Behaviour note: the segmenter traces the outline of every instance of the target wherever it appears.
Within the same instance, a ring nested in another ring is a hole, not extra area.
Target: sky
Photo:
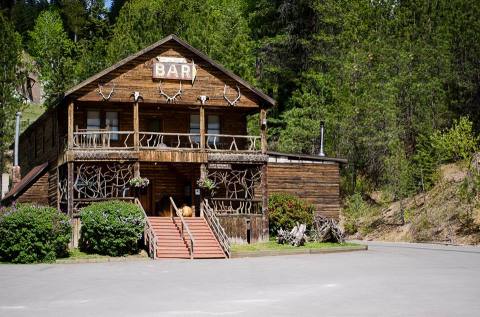
[[[107,8],[110,8],[112,1],[113,0],[105,0],[105,5],[106,3]]]

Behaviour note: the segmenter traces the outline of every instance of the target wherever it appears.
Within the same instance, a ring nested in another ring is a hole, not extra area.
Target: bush
[[[269,228],[271,235],[275,236],[280,228],[287,230],[293,229],[297,222],[306,224],[308,231],[311,227],[313,222],[314,212],[315,211],[314,206],[293,195],[281,193],[283,194],[274,194],[269,197]]]
[[[7,208],[4,213],[0,216],[0,257],[2,261],[9,261],[15,263],[52,262],[58,257],[68,256],[68,245],[71,235],[71,228],[68,217],[53,208],[25,204],[14,207]]]
[[[432,144],[437,154],[438,160],[441,162],[446,162],[457,161],[461,159],[468,160],[471,156],[478,148],[479,137],[475,136],[473,129],[473,123],[465,117],[461,117],[458,121],[455,121],[454,126],[442,133],[436,131],[432,136]]]
[[[131,203],[119,201],[105,201],[92,204],[82,209],[81,216],[82,227],[81,225],[80,249],[85,252],[114,256],[121,256],[129,254],[135,254],[139,252],[139,240],[143,233],[145,222],[144,215],[141,210],[137,205]]]
[[[363,199],[361,193],[355,193],[347,198],[346,201],[345,207],[343,211],[344,221],[344,229],[346,234],[353,234],[357,232],[360,228],[361,224],[361,219],[366,216],[369,210],[369,206]]]

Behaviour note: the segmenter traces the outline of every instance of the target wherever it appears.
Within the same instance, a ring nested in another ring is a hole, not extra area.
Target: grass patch
[[[360,244],[352,243],[348,242],[344,243],[318,242],[308,242],[303,246],[297,247],[283,244],[279,244],[275,241],[271,240],[267,242],[261,242],[249,244],[236,244],[232,245],[232,252],[250,252],[272,250],[276,251],[289,250],[314,249],[330,248],[335,247],[341,247],[360,246]]]

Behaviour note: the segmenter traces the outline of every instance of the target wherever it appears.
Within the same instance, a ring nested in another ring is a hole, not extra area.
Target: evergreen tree
[[[44,88],[46,100],[45,104],[48,107],[52,107],[55,103],[72,84],[74,79],[73,70],[73,62],[71,58],[72,51],[74,46],[64,30],[62,21],[58,12],[54,10],[48,10],[41,13],[36,21],[34,29],[30,33],[30,50],[33,57],[34,57],[40,73],[40,78]]]

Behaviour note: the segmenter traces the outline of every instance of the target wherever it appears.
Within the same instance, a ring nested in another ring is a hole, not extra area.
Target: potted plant
[[[141,190],[142,190],[148,187],[149,183],[149,179],[145,177],[146,178],[139,177],[135,177],[131,179],[130,179],[129,183],[132,188],[134,189],[136,197],[137,196],[138,196]]]
[[[210,196],[213,196],[216,186],[213,180],[207,177],[204,177],[197,180],[197,184],[206,194],[210,194]]]

